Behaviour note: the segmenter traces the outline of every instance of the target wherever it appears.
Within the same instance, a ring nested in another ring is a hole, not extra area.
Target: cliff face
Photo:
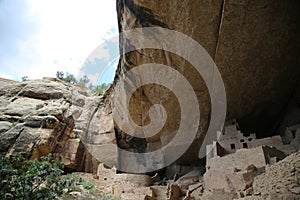
[[[98,96],[94,96],[91,91],[81,86],[71,85],[54,78],[43,78],[45,79],[28,81],[22,83],[6,80],[1,80],[0,91],[0,152],[7,152],[7,155],[17,155],[21,154],[31,159],[38,159],[42,156],[52,153],[64,163],[66,169],[72,171],[77,171],[96,172],[98,163],[99,163],[89,152],[83,138],[89,130],[89,125],[92,120],[103,116],[101,109],[102,98]],[[104,120],[101,124],[103,126],[92,127],[100,133],[105,131],[106,135],[112,127]]]
[[[139,87],[128,100],[121,91],[135,87],[149,78],[141,74],[125,74],[141,65],[149,63],[163,64],[171,67],[188,80],[199,103],[201,119],[185,119],[192,126],[199,126],[195,140],[188,150],[180,159],[174,158],[178,163],[189,164],[198,163],[198,152],[208,128],[211,115],[211,101],[210,88],[191,63],[174,53],[157,49],[146,48],[132,51],[121,56],[114,84],[106,94],[105,98],[93,96],[88,90],[78,86],[70,85],[54,79],[35,80],[22,83],[0,80],[0,151],[6,151],[10,154],[24,154],[32,158],[38,158],[51,152],[61,159],[69,170],[84,171],[94,171],[99,161],[112,165],[124,166],[131,162],[145,164],[142,156],[137,155],[134,161],[123,155],[121,149],[131,152],[144,153],[158,151],[173,141],[179,127],[182,116],[182,112],[176,92],[158,84],[149,84]],[[290,116],[286,109],[288,101],[299,110],[299,95],[295,94],[295,101],[290,99],[299,79],[300,72],[299,47],[299,30],[296,25],[299,20],[298,11],[300,7],[298,0],[284,1],[258,0],[203,0],[191,1],[117,0],[118,19],[120,32],[143,27],[160,27],[180,32],[190,37],[203,46],[217,66],[225,86],[226,94],[227,119],[236,118],[244,132],[256,132],[258,137],[268,136],[272,134],[285,113],[284,123],[279,128],[283,130],[299,112]],[[140,126],[151,124],[151,108],[155,104],[161,104],[165,109],[165,113],[157,107],[153,109],[167,116],[163,127],[155,134],[145,138],[132,136],[120,127],[127,124],[128,119],[113,122],[112,110],[120,113],[128,109],[133,122]],[[189,145],[187,137],[166,150],[169,154],[160,153],[161,157],[153,159],[158,163],[146,163],[157,169],[165,165],[166,160],[185,145]],[[120,35],[120,53],[136,48],[133,44],[143,46],[146,38],[141,37],[131,38],[126,35]],[[168,72],[155,68],[153,72],[154,77],[163,77],[166,81],[175,79]],[[124,77],[127,82],[119,84]],[[175,45],[183,41],[173,41]],[[191,103],[190,112],[194,111]],[[166,44],[161,42],[162,49]],[[182,44],[180,48],[188,48]],[[295,119],[292,123],[300,123]],[[192,49],[182,49],[188,52]],[[120,148],[118,152],[116,142]],[[104,109],[104,100],[107,104]],[[188,95],[183,97],[188,99]],[[213,78],[209,81],[214,82]]]
[[[245,132],[256,132],[259,137],[269,136],[273,134],[299,79],[300,71],[299,50],[299,30],[296,25],[299,20],[299,1],[295,0],[290,1],[252,0],[243,1],[229,0],[168,1],[140,0],[118,0],[117,5],[119,32],[147,26],[162,27],[181,32],[192,38],[204,47],[215,62],[219,70],[225,85],[227,101],[227,119],[236,118]],[[115,124],[120,147],[138,152],[150,152],[156,150],[169,143],[176,134],[181,113],[176,97],[173,92],[161,86],[155,85],[144,85],[134,92],[130,100],[129,109],[132,120],[137,124],[143,126],[150,123],[148,111],[152,104],[158,103],[162,104],[168,114],[166,122],[162,130],[154,136],[145,139],[129,136]],[[142,64],[149,63],[157,63],[171,66],[185,76],[195,92],[200,103],[201,117],[199,124],[199,130],[195,141],[189,150],[178,162],[189,163],[197,160],[199,149],[207,129],[211,111],[210,95],[201,75],[196,72],[191,64],[178,56],[169,52],[155,49],[141,49],[127,53],[121,57],[114,85],[122,78],[126,77],[128,82],[124,88],[130,85],[137,85],[138,75],[129,77],[125,73]],[[131,39],[123,35],[120,38],[120,53],[124,52],[128,49],[133,48]],[[112,87],[111,96],[117,95],[118,90]],[[141,46],[144,40],[142,36],[138,41]],[[171,151],[177,151],[175,146]],[[126,101],[120,98],[119,102]]]

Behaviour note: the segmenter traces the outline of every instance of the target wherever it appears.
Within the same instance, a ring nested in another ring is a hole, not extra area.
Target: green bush
[[[101,193],[100,197],[101,195],[101,200],[121,200],[121,198],[117,197],[114,196],[109,194]]]
[[[90,182],[87,182],[83,180],[80,181],[76,184],[79,185],[80,185],[85,189],[89,191],[92,191],[94,187],[94,184]]]
[[[74,84],[78,84],[86,87],[93,91],[96,95],[101,95],[109,88],[110,84],[103,83],[99,85],[93,85],[91,81],[87,75],[85,75],[78,80],[77,80],[75,76],[71,74],[68,74],[65,78],[63,71],[57,71],[56,73],[56,77],[61,80],[68,83]]]
[[[97,95],[101,95],[104,94],[105,91],[109,88],[110,84],[108,84],[102,83],[101,85],[97,85],[94,90]]]
[[[37,104],[36,106],[36,110],[38,110],[44,107],[44,105],[42,104]]]
[[[57,160],[53,158],[51,154],[45,157],[41,157],[41,161],[35,160],[28,160],[21,156],[14,156],[6,157],[2,154],[0,157],[0,199],[29,199],[33,200],[38,199],[54,199],[64,193],[64,191],[67,192],[71,189],[74,184],[76,178],[74,178],[67,176],[62,176],[63,172],[63,164]]]

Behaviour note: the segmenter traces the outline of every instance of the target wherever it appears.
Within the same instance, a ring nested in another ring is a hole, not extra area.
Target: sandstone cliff
[[[229,0],[169,1],[117,0],[117,7],[119,28],[120,32],[137,28],[150,26],[167,28],[181,32],[192,38],[203,46],[216,63],[225,85],[227,101],[227,119],[236,118],[245,132],[256,132],[259,137],[269,136],[273,134],[281,119],[281,115],[285,109],[299,79],[299,30],[296,24],[299,20],[299,1],[295,0],[289,1],[249,0],[243,1]],[[162,130],[154,136],[145,139],[135,138],[126,134],[115,124],[119,140],[119,147],[138,152],[150,152],[156,150],[169,143],[176,134],[181,115],[177,99],[173,92],[161,86],[155,85],[144,85],[134,92],[129,105],[131,117],[136,124],[143,126],[150,123],[150,119],[147,113],[150,107],[156,103],[162,104],[168,113],[168,117]],[[192,65],[175,54],[155,49],[140,49],[124,54],[120,60],[114,85],[118,84],[119,80],[127,76],[126,72],[142,64],[149,63],[158,63],[171,66],[182,74],[188,79],[194,90],[200,103],[201,117],[199,124],[199,129],[196,139],[187,152],[178,162],[189,164],[197,161],[199,148],[206,132],[211,112],[210,108],[211,104],[208,89],[204,82],[203,77],[194,70]],[[132,48],[133,39],[122,35],[120,39],[120,53]],[[138,84],[139,77],[129,75],[125,87]],[[118,93],[117,89],[111,87],[110,96],[114,96]],[[142,46],[145,38],[140,37],[138,44]],[[176,151],[175,147],[169,151]]]
[[[128,82],[122,88],[132,87],[142,81],[139,75],[129,76],[125,73],[142,64],[149,63],[165,64],[175,69],[187,79],[195,92],[201,112],[201,120],[189,119],[191,124],[199,124],[197,136],[190,149],[176,162],[186,164],[198,164],[198,153],[207,129],[211,114],[211,101],[208,87],[201,76],[188,61],[173,53],[155,49],[139,49],[121,56],[113,85],[103,98],[94,96],[86,89],[78,86],[68,85],[55,79],[38,80],[21,83],[1,80],[0,93],[0,150],[13,154],[24,154],[34,159],[52,152],[62,159],[68,169],[80,171],[95,171],[98,162],[93,156],[97,155],[98,160],[111,165],[128,161],[117,155],[116,142],[121,149],[139,153],[155,151],[170,143],[175,136],[180,123],[181,111],[175,93],[164,87],[157,85],[145,85],[136,90],[129,102],[130,116],[137,125],[145,126],[151,123],[148,111],[153,104],[162,104],[168,115],[163,128],[155,135],[145,138],[134,137],[125,132],[112,119],[111,112],[116,106],[111,99],[119,95],[120,105],[127,105],[116,87],[122,78],[126,77]],[[295,102],[291,97],[300,76],[299,45],[299,30],[296,25],[299,20],[299,0],[275,1],[267,0],[245,1],[227,0],[169,1],[117,0],[119,32],[141,27],[160,27],[184,33],[202,45],[216,64],[224,82],[227,100],[227,119],[236,118],[245,132],[256,132],[259,137],[269,136],[273,134],[286,110],[287,103],[292,101],[294,106],[299,107],[299,94]],[[131,39],[122,34],[120,38],[120,53],[133,48]],[[181,144],[176,145],[168,151],[175,152]],[[137,38],[138,44],[143,45],[144,38]],[[285,121],[290,121],[287,112]],[[162,157],[160,162],[164,163],[166,158]],[[165,74],[166,79],[173,79]],[[293,123],[300,123],[295,119]],[[93,155],[88,153],[87,148]]]
[[[86,149],[86,147],[79,137],[84,136],[88,129],[90,122],[93,118],[97,116],[101,107],[102,97],[94,96],[91,91],[81,86],[71,85],[54,78],[43,78],[45,79],[28,81],[22,83],[5,80],[1,80],[0,91],[0,152],[7,152],[7,155],[16,155],[21,154],[32,159],[47,155],[51,153],[62,160],[67,170],[76,171],[96,172],[97,168],[98,162]],[[105,126],[104,131],[109,131],[110,126],[103,121],[101,125]],[[97,131],[101,134],[101,128],[99,125]]]

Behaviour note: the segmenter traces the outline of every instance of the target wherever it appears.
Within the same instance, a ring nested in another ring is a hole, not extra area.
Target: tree
[[[100,95],[104,93],[108,88],[111,85],[109,84],[103,83],[99,85],[95,86],[90,80],[87,75],[84,75],[81,79],[80,77],[79,81],[78,81],[75,76],[71,74],[67,75],[67,77],[64,77],[64,73],[61,71],[57,71],[56,73],[56,77],[59,79],[71,84],[79,84],[84,86],[88,88],[94,92],[98,95]]]
[[[78,82],[74,75],[70,74],[65,78],[63,79],[64,81],[72,84],[76,84]]]
[[[0,189],[0,199],[54,199],[59,196],[63,194],[65,188],[67,188],[73,184],[75,180],[68,177],[64,179],[61,175],[63,174],[63,164],[59,161],[53,158],[51,154],[45,157],[41,157],[41,161],[35,160],[28,160],[21,156],[14,156],[6,157],[2,154],[0,157]]]
[[[80,84],[84,86],[88,86],[88,84],[90,81],[90,80],[87,75],[84,75],[81,79],[80,77],[79,84]]]
[[[100,95],[104,93],[108,88],[110,85],[111,84],[102,83],[101,85],[97,85],[95,89],[95,93],[98,95]]]
[[[28,76],[23,76],[22,78],[21,76],[22,82],[24,82],[29,80]]]
[[[96,86],[91,83],[89,83],[88,88],[93,91],[95,91],[96,87]]]
[[[61,80],[65,79],[64,78],[64,74],[63,71],[57,71],[56,73],[56,77]]]

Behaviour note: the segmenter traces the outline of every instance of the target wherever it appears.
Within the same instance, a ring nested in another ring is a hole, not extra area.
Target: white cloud
[[[13,79],[13,77],[9,75],[4,73],[0,73],[0,78]]]
[[[30,20],[34,22],[38,28],[33,34],[18,42],[18,52],[12,52],[13,55],[4,60],[2,59],[1,64],[4,65],[4,68],[0,66],[0,74],[5,73],[12,77],[19,78],[26,75],[32,78],[40,78],[44,76],[54,76],[57,71],[62,71],[77,74],[81,65],[88,56],[103,40],[103,38],[110,35],[112,30],[117,31],[117,19],[115,5],[115,0],[107,0],[103,1],[95,0],[76,1],[66,0],[45,0],[41,1],[37,0],[27,0],[29,9],[25,16]],[[14,70],[7,70],[12,66]],[[22,32],[24,30],[17,30]]]

